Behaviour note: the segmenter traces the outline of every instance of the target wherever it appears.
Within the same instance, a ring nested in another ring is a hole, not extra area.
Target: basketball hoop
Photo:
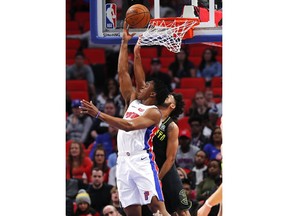
[[[176,53],[180,52],[182,40],[193,37],[194,26],[199,25],[200,21],[199,18],[193,18],[171,17],[163,18],[151,19],[146,31],[142,34],[141,39],[137,42],[142,46],[150,46],[157,45],[164,46],[170,51]]]

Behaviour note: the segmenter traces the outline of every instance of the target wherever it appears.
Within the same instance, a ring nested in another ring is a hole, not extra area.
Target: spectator
[[[204,95],[205,99],[207,103],[207,105],[210,109],[211,108],[215,105],[216,105],[216,104],[213,98],[214,98],[213,92],[211,88],[206,88]]]
[[[219,116],[219,111],[217,106],[215,104],[210,110],[209,108],[208,117],[209,121],[207,121],[204,127],[203,131],[203,135],[209,138],[210,138],[212,132],[215,128],[215,127],[220,125],[221,121],[221,118]]]
[[[152,58],[151,61],[151,69],[146,79],[148,82],[148,80],[152,80],[154,78],[161,80],[164,82],[169,90],[170,91],[172,91],[171,84],[171,79],[169,75],[168,74],[161,71],[161,62],[159,58]]]
[[[189,210],[191,216],[197,216],[197,210],[199,205],[197,201],[195,199],[195,191],[192,190],[190,183],[188,179],[183,179],[182,181],[183,189],[184,189],[187,196],[190,201],[192,202],[192,206]]]
[[[176,54],[175,55],[175,61],[170,64],[168,73],[173,80],[172,80],[173,84],[172,84],[174,88],[179,88],[180,86],[180,79],[184,77],[195,77],[196,75],[196,69],[193,63],[187,59],[189,55],[186,49],[182,48],[181,48],[180,52]]]
[[[119,116],[123,116],[124,112],[124,106],[123,99],[119,91],[119,86],[118,82],[114,79],[113,78],[109,78],[104,86],[104,90],[96,97],[96,100],[94,104],[99,108],[99,110],[104,112],[104,107],[108,99],[112,99],[113,100],[116,107],[116,115]]]
[[[211,48],[206,48],[203,53],[201,62],[200,63],[197,73],[197,77],[204,77],[206,81],[206,86],[209,87],[211,86],[211,81],[213,77],[221,77],[222,75],[222,66],[216,59],[216,52]]]
[[[207,177],[207,172],[206,159],[207,161],[206,153],[202,150],[200,150],[196,153],[195,158],[195,165],[192,170],[192,172],[188,174],[188,176],[193,175],[193,178],[195,178],[195,183],[196,187],[198,186],[200,182],[202,182],[205,177]]]
[[[69,153],[67,157],[66,168],[66,179],[75,178],[73,179],[78,179],[84,181],[84,183],[88,183],[87,180],[89,180],[91,175],[91,169],[93,164],[89,157],[85,156],[84,150],[81,143],[76,141],[73,141],[70,146]]]
[[[91,201],[88,193],[83,189],[81,189],[80,191],[79,189],[78,195],[76,197],[76,201],[77,207],[74,216],[98,216],[100,215],[95,213],[97,212],[92,208],[90,207],[91,203]]]
[[[179,176],[181,180],[186,179],[188,179],[187,174],[183,168],[179,167],[177,167],[177,171]]]
[[[203,135],[202,131],[203,131],[202,119],[196,116],[197,117],[190,117],[188,120],[188,122],[191,128],[192,134],[192,142],[191,140],[192,145],[196,146],[201,149],[203,149],[204,145],[209,142],[209,139]]]
[[[73,114],[69,115],[66,121],[66,141],[71,139],[78,140],[82,143],[85,143],[90,128],[92,124],[92,120],[90,116],[84,115],[80,113],[79,105],[80,107],[81,105],[80,100],[76,99],[77,100],[73,100],[71,104]]]
[[[92,173],[92,182],[88,187],[87,191],[91,199],[91,207],[95,209],[100,215],[102,210],[102,209],[111,202],[111,196],[110,192],[113,186],[107,184],[102,181],[104,181],[103,176],[103,171],[99,168],[93,168]]]
[[[215,160],[211,160],[208,165],[208,177],[204,178],[202,182],[200,182],[196,189],[196,198],[200,205],[202,206],[202,205],[217,189],[221,184],[222,183],[221,170],[221,166],[219,161]],[[214,206],[209,215],[213,216],[215,215],[216,216],[219,210],[219,205],[215,206]]]
[[[90,98],[93,98],[96,94],[94,83],[95,78],[94,75],[92,68],[88,65],[84,63],[85,57],[83,53],[77,53],[75,56],[75,63],[67,68],[66,73],[66,80],[87,80],[89,89],[89,94]]]
[[[219,161],[222,161],[221,147],[222,145],[222,132],[220,126],[216,126],[214,130],[212,132],[211,136],[210,143],[206,144],[203,149],[205,152],[207,156],[208,160],[211,160],[215,159]]]
[[[126,215],[123,208],[121,207],[119,198],[118,191],[117,187],[114,186],[111,190],[111,203],[117,210],[122,216],[126,216]]]
[[[114,206],[110,205],[108,205],[104,207],[103,210],[103,216],[123,216],[125,215],[121,215]]]
[[[192,102],[192,105],[189,110],[189,114],[190,118],[198,117],[201,118],[202,122],[202,124],[206,124],[206,123],[209,119],[209,111],[210,109],[207,104],[207,101],[205,100],[204,93],[200,91],[198,91],[197,93],[196,91],[195,97]]]
[[[176,164],[182,168],[185,168],[191,171],[194,165],[194,158],[196,153],[199,149],[199,148],[191,144],[191,133],[188,129],[184,129],[179,132],[179,145],[176,157]]]
[[[103,174],[103,182],[108,182],[109,172],[110,169],[109,168],[107,165],[107,162],[105,158],[106,153],[105,152],[104,148],[102,146],[98,146],[94,152],[93,155],[92,159],[93,163],[93,168],[97,168],[96,167],[102,170]]]
[[[103,134],[107,132],[108,132],[109,124],[103,121],[98,118],[94,118],[93,121],[93,123],[90,129],[90,134],[89,139],[90,143],[94,141],[98,135],[99,134]],[[107,99],[104,108],[104,112],[112,116],[116,116],[116,109],[117,109],[113,99]]]
[[[117,137],[118,129],[114,127],[110,126],[108,128],[108,132],[103,134],[98,135],[95,140],[95,141],[92,145],[94,146],[92,147],[89,155],[92,160],[93,154],[94,153],[96,148],[100,145],[103,147],[106,153],[105,159],[109,159],[108,158],[112,152],[113,153],[115,148]]]

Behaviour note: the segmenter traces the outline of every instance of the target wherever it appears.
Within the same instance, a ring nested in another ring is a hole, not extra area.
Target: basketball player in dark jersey
[[[192,205],[191,201],[188,199],[184,190],[175,165],[175,161],[178,145],[178,139],[179,129],[176,123],[174,122],[183,111],[184,107],[184,104],[182,99],[182,95],[173,93],[171,93],[167,98],[162,106],[158,106],[162,114],[162,123],[159,129],[153,139],[153,149],[156,157],[155,158],[157,165],[160,170],[159,174],[159,178],[162,182],[162,189],[165,201],[165,205],[167,210],[171,215],[190,216],[189,210]],[[141,63],[140,46],[136,44],[134,48],[134,70],[136,84],[137,83],[145,82],[145,74]]]

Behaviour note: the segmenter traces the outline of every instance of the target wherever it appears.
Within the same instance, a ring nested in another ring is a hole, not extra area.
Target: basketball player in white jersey
[[[128,71],[128,42],[135,34],[129,34],[126,22],[124,22],[123,33],[118,63],[118,70],[120,89],[122,95],[128,107],[124,115],[123,119],[111,116],[101,112],[90,102],[83,100],[81,102],[81,112],[91,115],[92,117],[99,118],[112,126],[119,128],[117,139],[118,150],[117,167],[116,176],[120,202],[127,216],[141,216],[141,205],[148,205],[152,213],[159,214],[165,216],[169,215],[165,208],[161,185],[158,175],[158,168],[155,161],[155,157],[153,151],[152,140],[160,124],[161,114],[156,105],[162,105],[168,96],[169,92],[164,83],[158,80],[147,81],[144,86],[136,86],[134,90]]]

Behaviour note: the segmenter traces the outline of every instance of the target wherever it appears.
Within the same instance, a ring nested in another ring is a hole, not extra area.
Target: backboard
[[[120,44],[122,36],[123,22],[127,9],[133,4],[138,3],[142,3],[150,10],[151,18],[174,17],[198,17],[200,20],[200,25],[196,26],[194,30],[194,34],[193,38],[189,38],[182,41],[182,44],[187,44],[205,42],[222,42],[222,1],[213,0],[209,0],[209,5],[198,5],[198,0],[184,0],[179,4],[173,5],[173,1],[164,1],[156,0],[113,0],[90,0],[90,19],[91,41],[97,44]],[[137,33],[129,42],[130,44],[134,44],[138,41],[138,36],[146,30],[146,28],[140,28],[138,29],[130,29],[130,33]]]

